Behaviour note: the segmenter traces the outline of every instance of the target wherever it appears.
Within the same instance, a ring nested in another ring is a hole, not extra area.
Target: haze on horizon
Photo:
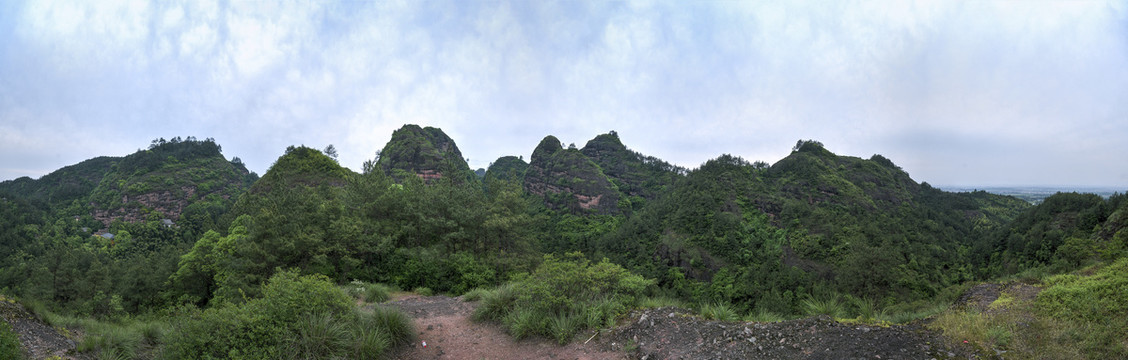
[[[615,130],[630,149],[691,168],[724,153],[772,163],[785,157],[798,139],[816,139],[836,154],[863,157],[881,153],[909,172],[916,181],[955,186],[1043,185],[1128,187],[1128,48],[1128,3],[1123,1],[715,2],[466,2],[460,1],[303,3],[180,1],[18,1],[0,2],[0,180],[39,175],[97,156],[124,156],[148,145],[151,139],[180,137],[215,138],[228,158],[237,157],[261,175],[289,145],[336,146],[342,164],[357,171],[404,123],[439,127],[455,140],[473,168],[483,168],[502,155],[528,155],[546,134],[580,146],[596,135]]]

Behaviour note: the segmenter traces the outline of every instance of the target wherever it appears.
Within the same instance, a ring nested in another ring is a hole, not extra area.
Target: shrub
[[[606,260],[593,264],[579,252],[566,254],[562,259],[552,255],[545,255],[543,263],[531,274],[520,276],[513,282],[480,294],[481,302],[472,317],[476,320],[499,320],[512,336],[519,338],[534,335],[541,335],[553,338],[562,344],[568,342],[576,333],[585,329],[613,324],[615,318],[638,304],[641,293],[654,282],[634,274]]]
[[[0,359],[22,359],[23,357],[22,349],[17,335],[8,323],[0,320]]]
[[[490,291],[479,287],[466,292],[462,296],[463,301],[478,301]]]
[[[304,315],[298,322],[295,330],[291,335],[289,341],[292,350],[289,354],[299,359],[323,358],[328,357],[348,342],[348,332],[345,324],[328,312]]]
[[[367,357],[378,355],[390,345],[410,340],[412,332],[410,319],[395,310],[377,307],[371,315],[356,314],[347,296],[322,275],[300,276],[294,271],[286,271],[274,275],[262,288],[263,297],[250,300],[242,304],[228,304],[202,311],[189,308],[180,315],[163,355],[168,358],[183,359],[222,358],[271,359],[288,357],[305,358]]]
[[[498,287],[491,291],[486,291],[482,294],[479,306],[472,315],[472,319],[477,321],[494,320],[499,320],[507,314],[513,306],[517,299],[517,295],[514,284],[508,283]]]

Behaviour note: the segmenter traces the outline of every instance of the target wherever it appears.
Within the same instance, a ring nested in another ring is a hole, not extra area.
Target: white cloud
[[[579,145],[596,134],[616,129],[629,147],[691,167],[725,152],[770,162],[784,156],[797,139],[817,138],[839,153],[863,156],[879,151],[905,167],[919,180],[973,183],[978,179],[1028,179],[1044,173],[1019,167],[993,175],[992,163],[1027,164],[1043,159],[1123,153],[1128,107],[1120,98],[1128,89],[1128,10],[1122,2],[843,2],[812,4],[806,2],[630,3],[575,2],[427,3],[411,2],[329,3],[185,1],[156,3],[119,1],[83,3],[32,1],[5,7],[17,30],[0,34],[0,99],[8,114],[19,103],[23,116],[2,118],[7,129],[17,122],[40,122],[47,126],[20,130],[24,139],[59,139],[46,128],[66,128],[89,134],[116,134],[129,148],[142,147],[152,138],[193,135],[220,139],[229,156],[239,156],[260,173],[290,144],[337,145],[343,164],[356,168],[406,122],[440,127],[455,139],[474,166],[484,166],[501,155],[526,155],[548,133]],[[1101,176],[1097,160],[1085,160],[1072,173],[1097,175],[1060,181],[1113,183],[1125,177]],[[1022,149],[983,146],[990,139]],[[1106,173],[1128,173],[1128,165]]]

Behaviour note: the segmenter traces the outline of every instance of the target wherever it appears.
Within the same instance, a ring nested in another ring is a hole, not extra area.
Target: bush
[[[240,304],[228,304],[202,311],[188,308],[178,318],[172,339],[165,347],[164,357],[179,359],[224,358],[272,359],[292,357],[301,358],[366,357],[377,356],[389,346],[410,340],[412,332],[410,319],[394,310],[377,307],[371,315],[356,313],[348,297],[322,275],[300,276],[294,271],[286,271],[274,275],[262,289],[263,297]]]
[[[7,322],[0,321],[0,359],[22,359],[23,357],[22,349],[19,341],[18,336]]]
[[[463,301],[478,301],[482,299],[482,297],[489,293],[489,290],[479,287],[466,292],[462,296]]]
[[[519,338],[534,335],[541,335],[555,339],[562,344],[567,343],[578,331],[613,324],[614,319],[638,304],[642,292],[655,282],[629,272],[605,259],[594,265],[577,252],[568,254],[563,259],[552,255],[545,255],[543,263],[531,274],[518,277],[514,282],[477,295],[482,301],[472,317],[476,320],[499,320],[512,336]]]
[[[387,286],[382,284],[367,284],[364,293],[364,297],[366,302],[380,303],[389,300],[390,298],[391,289]]]

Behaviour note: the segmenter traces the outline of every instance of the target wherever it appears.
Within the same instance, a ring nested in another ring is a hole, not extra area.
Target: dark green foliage
[[[20,359],[24,358],[18,336],[7,322],[0,320],[0,359]]]
[[[416,125],[405,125],[393,133],[391,139],[380,152],[375,164],[385,175],[393,177],[402,182],[406,176],[417,176],[429,181],[440,178],[452,179],[455,183],[476,182],[478,178],[470,168],[453,140],[438,128],[428,127],[422,128]]]
[[[1020,200],[982,193],[952,195],[915,182],[888,159],[876,155],[870,160],[835,155],[815,141],[801,141],[790,156],[769,167],[726,155],[704,163],[601,241],[598,251],[643,274],[657,278],[661,286],[680,296],[706,302],[717,301],[730,302],[742,312],[758,309],[787,314],[801,313],[800,299],[812,296],[823,298],[843,293],[882,298],[889,302],[929,298],[942,288],[974,277],[966,250],[975,244],[974,239],[997,227],[1025,207]]]
[[[612,131],[607,134],[599,135],[587,142],[585,146],[581,149],[582,153],[598,164],[606,176],[612,179],[622,193],[631,198],[631,202],[636,210],[641,207],[643,200],[652,200],[656,198],[670,186],[676,182],[686,173],[687,169],[676,166],[656,158],[644,155],[630,150],[622,144],[616,132]]]
[[[505,187],[514,184],[521,187],[528,165],[521,159],[514,156],[504,156],[491,163],[483,178],[483,184],[484,188],[487,193],[495,193],[499,187]]]
[[[993,232],[975,251],[977,262],[986,275],[996,276],[1015,273],[1028,269],[1044,266],[1051,266],[1057,271],[1073,269],[1097,259],[1112,260],[1122,256],[1128,248],[1128,232],[1123,231],[1128,224],[1128,196],[1118,193],[1105,200],[1094,194],[1059,193],[1045,199],[1042,203],[1021,214],[1006,226]]]
[[[1033,208],[1021,200],[981,192],[949,193],[915,181],[892,161],[878,154],[866,159],[833,154],[817,141],[799,141],[791,154],[773,165],[724,154],[691,171],[628,150],[614,132],[597,136],[579,150],[549,135],[537,146],[529,164],[514,156],[498,159],[478,182],[452,140],[437,129],[407,125],[359,175],[339,165],[334,158],[310,147],[290,147],[259,180],[238,159],[224,160],[213,140],[156,141],[150,149],[122,158],[96,158],[39,178],[0,183],[0,288],[59,312],[115,321],[149,313],[174,313],[171,336],[140,337],[142,330],[92,332],[88,346],[105,354],[145,354],[166,339],[164,354],[168,358],[241,357],[354,358],[376,354],[411,338],[410,319],[378,305],[372,314],[354,312],[346,293],[376,303],[388,297],[383,284],[424,293],[464,294],[481,302],[474,318],[499,321],[516,337],[542,335],[565,343],[582,330],[603,327],[636,305],[642,292],[696,304],[707,317],[732,320],[742,313],[761,320],[817,313],[875,319],[907,319],[930,315],[965,281],[1029,269],[1049,273],[1120,258],[1128,248],[1128,204],[1120,194],[1105,200],[1091,195],[1060,194]],[[1096,290],[1086,288],[1053,298],[1067,309],[1088,304]],[[593,264],[575,251],[606,260]],[[102,229],[116,235],[113,239],[92,235]]]

